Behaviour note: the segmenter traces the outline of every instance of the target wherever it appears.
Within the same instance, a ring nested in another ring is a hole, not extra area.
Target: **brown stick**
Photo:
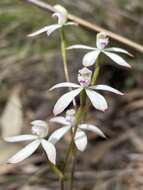
[[[69,19],[88,29],[90,29],[94,31],[99,32],[103,31],[107,33],[107,35],[113,39],[118,41],[138,51],[142,53],[143,53],[143,47],[142,45],[132,41],[132,40],[129,39],[117,34],[103,28],[95,24],[93,24],[78,17],[71,14],[68,14],[68,19]],[[25,1],[39,7],[40,8],[47,11],[48,10],[52,12],[55,12],[55,8],[54,10],[53,6],[49,5],[49,4],[44,2],[40,0],[23,0]]]

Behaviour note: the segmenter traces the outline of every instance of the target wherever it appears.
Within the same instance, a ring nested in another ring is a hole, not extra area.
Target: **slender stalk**
[[[74,176],[76,161],[76,153],[75,144],[72,150],[72,163],[71,170],[70,183],[70,190],[73,190],[74,186]]]
[[[69,82],[70,82],[70,79],[68,69],[67,61],[66,46],[66,42],[65,38],[64,27],[62,27],[61,29],[60,27],[60,32],[61,46],[61,51],[63,62],[64,72],[66,81]],[[76,102],[74,98],[73,103],[73,104],[76,109]],[[70,91],[73,89],[69,88]]]
[[[73,149],[74,143],[74,138],[78,128],[81,118],[84,112],[84,108],[86,104],[86,94],[84,89],[83,89],[80,94],[80,106],[76,114],[76,116],[74,130],[72,134],[72,138],[67,151],[64,163],[63,170],[64,177],[65,177],[65,173],[67,168],[67,164]]]
[[[60,34],[61,44],[61,52],[63,60],[64,71],[66,80],[68,82],[70,82],[68,70],[67,63],[66,47],[66,43],[64,31],[64,30],[63,26],[60,30]]]
[[[64,169],[63,171],[64,175],[67,167],[67,165],[68,161],[71,153],[73,149],[74,143],[74,138],[78,128],[78,126],[81,120],[81,118],[84,114],[84,113],[86,110],[86,94],[85,90],[82,90],[81,94],[80,92],[80,106],[77,112],[76,116],[76,120],[74,130],[72,137],[72,139],[67,152],[64,164]],[[99,75],[100,69],[100,65],[99,56],[96,63],[96,65],[95,70],[91,81],[91,85],[95,85],[96,82]],[[70,190],[73,190],[73,181],[74,171],[74,167],[71,173],[71,183]]]
[[[93,75],[91,83],[91,85],[95,85],[96,82],[99,75],[100,69],[100,57],[99,55],[96,61],[95,69]]]
[[[61,180],[64,176],[62,172],[63,171],[59,171],[61,170],[55,165],[48,160],[49,165],[50,167],[54,172],[54,173],[58,175]]]
[[[61,51],[63,62],[64,72],[66,81],[69,82],[70,82],[69,74],[68,70],[67,61],[66,46],[65,34],[64,33],[64,29],[63,26],[60,30],[60,34],[61,44]],[[60,181],[61,186],[61,190],[64,190],[64,179],[63,177]],[[76,102],[74,98],[73,102],[73,106],[75,107],[76,110]],[[69,88],[70,91],[73,89]]]

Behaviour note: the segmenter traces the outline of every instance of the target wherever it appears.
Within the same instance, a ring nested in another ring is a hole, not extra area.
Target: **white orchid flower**
[[[39,30],[33,33],[28,35],[28,37],[33,37],[42,33],[46,32],[48,36],[56,30],[63,27],[64,26],[73,25],[77,25],[77,23],[71,22],[67,22],[68,18],[67,19],[68,14],[67,10],[63,7],[60,5],[55,5],[54,7],[56,11],[55,12],[55,13],[51,16],[56,17],[58,18],[58,22],[57,24],[53,24],[48,26],[46,26]]]
[[[92,71],[85,67],[81,70],[79,70],[78,79],[78,81],[80,85],[73,83],[69,82],[65,82],[54,85],[50,90],[57,89],[57,88],[66,87],[75,88],[75,89],[67,93],[66,93],[59,98],[54,107],[54,109],[53,111],[55,115],[57,115],[64,111],[64,110],[72,101],[77,95],[79,95],[82,90],[86,90],[85,91],[92,104],[95,108],[99,110],[104,111],[108,108],[107,103],[104,97],[95,91],[95,90],[99,90],[112,92],[119,95],[124,95],[121,92],[111,87],[106,85],[102,85],[90,86]]]
[[[62,127],[54,132],[52,134],[50,138],[51,138],[51,142],[54,144],[62,138],[66,133],[72,129],[72,131],[74,131],[75,117],[75,110],[71,109],[66,112],[66,117],[60,117],[62,116],[52,118],[50,121],[53,122],[58,123],[64,125],[64,127]],[[91,131],[95,133],[100,136],[105,138],[105,136],[104,134],[99,128],[94,125],[88,124],[83,124],[79,125],[76,133],[74,138],[74,142],[78,150],[83,151],[84,151],[87,145],[87,136],[84,130]]]
[[[32,141],[31,143],[27,145],[13,156],[8,160],[8,163],[17,163],[22,161],[32,155],[41,144],[43,148],[46,153],[47,156],[50,162],[54,164],[56,163],[56,150],[54,145],[52,142],[53,140],[50,136],[48,140],[45,140],[46,135],[47,137],[48,131],[48,127],[46,122],[40,120],[36,120],[32,122],[31,121],[32,127],[32,134],[21,135],[17,136],[9,137],[4,138],[5,141],[10,142],[17,142],[28,141]]]
[[[94,64],[101,53],[105,54],[108,57],[117,64],[121,66],[127,67],[129,68],[131,67],[123,58],[116,54],[117,53],[115,52],[127,54],[131,56],[133,55],[129,53],[129,52],[121,48],[116,47],[106,48],[107,44],[108,46],[109,40],[106,34],[107,33],[102,32],[97,34],[96,43],[96,47],[92,47],[85,45],[83,45],[79,44],[70,46],[67,48],[68,50],[75,49],[81,49],[92,50],[86,54],[85,55],[83,58],[83,65],[87,67],[90,66],[92,66]],[[113,53],[114,51],[115,53]]]

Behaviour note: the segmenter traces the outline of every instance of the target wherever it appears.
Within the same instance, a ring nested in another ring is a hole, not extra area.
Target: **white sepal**
[[[55,85],[48,90],[51,91],[58,88],[65,87],[74,88],[78,88],[81,86],[79,85],[74,83],[68,82],[62,82],[64,83],[60,83]]]
[[[91,101],[92,105],[97,109],[103,111],[105,111],[108,107],[107,103],[104,97],[98,93],[92,90],[86,89],[86,91],[87,95]]]
[[[74,141],[76,146],[78,150],[83,151],[86,149],[87,143],[87,136],[86,135],[82,130],[78,129],[75,135]]]
[[[97,51],[93,51],[86,54],[85,55],[83,58],[82,64],[86,67],[91,66],[95,63],[100,53],[100,50],[95,50]]]
[[[125,95],[123,93],[118,90],[107,85],[97,85],[95,86],[90,86],[90,88],[96,90],[100,90],[112,92],[119,95]]]
[[[54,122],[59,124],[68,125],[70,124],[68,123],[70,122],[66,121],[65,117],[59,116],[57,117],[53,117],[55,118],[50,119],[50,122]]]
[[[80,89],[73,90],[61,96],[56,103],[54,107],[53,113],[55,114],[53,115],[57,115],[64,111],[64,110],[72,101],[77,95],[81,92],[82,88],[78,88]]]
[[[51,143],[43,139],[41,141],[42,146],[45,151],[50,162],[53,162],[51,163],[56,164],[56,150],[55,146]]]
[[[35,141],[27,145],[13,156],[8,160],[8,163],[17,163],[22,161],[27,158],[34,153],[40,144],[40,141],[39,140],[35,140]]]
[[[105,136],[103,132],[97,127],[95,125],[87,124],[82,124],[78,127],[80,127],[80,129],[91,131],[96,133],[96,134],[105,138]]]
[[[72,45],[67,48],[67,50],[75,49],[79,49],[92,50],[97,50],[97,48],[91,47],[86,45],[78,44],[76,45]]]
[[[134,56],[126,50],[125,50],[121,48],[115,47],[110,47],[112,48],[107,48],[103,50],[108,51],[115,52],[128,54],[130,56]]]
[[[51,34],[56,30],[62,27],[58,24],[54,24],[54,25],[49,26],[48,30],[46,31],[48,36],[50,36],[50,34]]]
[[[47,33],[49,36],[52,32],[61,27],[59,24],[54,24],[52,25],[46,26],[39,30],[37,30],[37,31],[32,33],[28,35],[28,37],[32,37],[36,36],[45,32],[47,32]]]
[[[59,129],[58,129],[51,134],[48,140],[50,142],[54,144],[56,144],[68,131],[71,127],[72,126],[67,126],[63,127]]]
[[[131,67],[123,58],[118,55],[114,53],[109,52],[111,53],[104,51],[102,52],[105,54],[112,60],[119,65],[130,68]]]
[[[37,139],[37,136],[35,135],[18,135],[20,136],[6,137],[4,139],[5,141],[10,142],[16,142],[29,141]]]

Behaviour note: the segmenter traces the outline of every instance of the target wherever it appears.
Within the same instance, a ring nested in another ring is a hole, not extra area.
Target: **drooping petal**
[[[81,92],[82,88],[77,88],[79,89],[73,90],[61,96],[56,103],[54,107],[53,113],[55,114],[53,115],[57,115],[64,111],[64,110],[72,101],[77,95]]]
[[[91,101],[92,105],[97,109],[103,111],[105,111],[108,107],[107,103],[104,97],[98,93],[92,90],[86,89],[86,91],[87,95]]]
[[[60,83],[55,85],[51,88],[48,90],[51,91],[58,88],[65,87],[74,88],[78,88],[81,86],[79,85],[74,83],[68,82],[62,82],[64,83]]]
[[[59,129],[58,129],[51,134],[48,140],[50,142],[54,144],[56,144],[68,131],[71,127],[72,126],[67,126],[63,127]]]
[[[65,125],[69,125],[69,123],[70,122],[66,121],[65,117],[59,116],[57,117],[53,117],[55,118],[50,119],[50,122],[53,122]]]
[[[97,85],[95,86],[90,86],[90,88],[96,90],[100,90],[112,92],[119,95],[125,95],[123,93],[118,90],[107,85]]]
[[[66,22],[68,23],[63,24],[67,26],[68,25],[73,25],[78,26],[78,23],[72,22]]]
[[[37,136],[35,135],[18,135],[20,136],[6,137],[4,139],[5,141],[10,142],[16,142],[29,141],[37,139]]]
[[[83,130],[78,129],[75,135],[74,141],[76,146],[78,150],[83,151],[84,151],[87,145],[87,137],[85,133],[86,132],[81,131]]]
[[[83,58],[82,64],[86,67],[91,66],[96,62],[98,55],[99,57],[100,51],[101,50],[95,50],[97,51],[93,51],[86,54],[85,55]]]
[[[27,158],[34,153],[40,144],[40,141],[39,140],[35,140],[35,141],[27,145],[21,150],[18,152],[8,160],[8,163],[17,163],[22,161]]]
[[[46,141],[47,140],[42,139],[41,143],[43,148],[45,151],[50,162],[52,162],[54,165],[56,162],[56,149],[54,145],[50,142]]]
[[[73,45],[68,47],[67,50],[76,49],[80,49],[93,50],[97,50],[97,48],[91,47],[86,45],[78,44],[77,45]]]
[[[103,51],[104,55],[105,54],[112,60],[119,65],[130,68],[131,67],[123,58],[116,54],[110,52],[110,53],[106,51]]]
[[[49,36],[52,32],[61,27],[59,24],[54,24],[52,25],[43,27],[43,28],[39,30],[28,35],[28,37],[33,37],[37,35],[41,34],[45,32],[47,32],[47,33]]]
[[[130,56],[134,56],[126,50],[125,50],[121,48],[115,47],[111,47],[113,48],[106,48],[105,51],[117,52],[122,53],[128,54]]]
[[[78,127],[80,127],[80,129],[91,131],[96,133],[96,134],[105,138],[105,136],[103,132],[97,127],[95,125],[87,124],[82,124]]]

